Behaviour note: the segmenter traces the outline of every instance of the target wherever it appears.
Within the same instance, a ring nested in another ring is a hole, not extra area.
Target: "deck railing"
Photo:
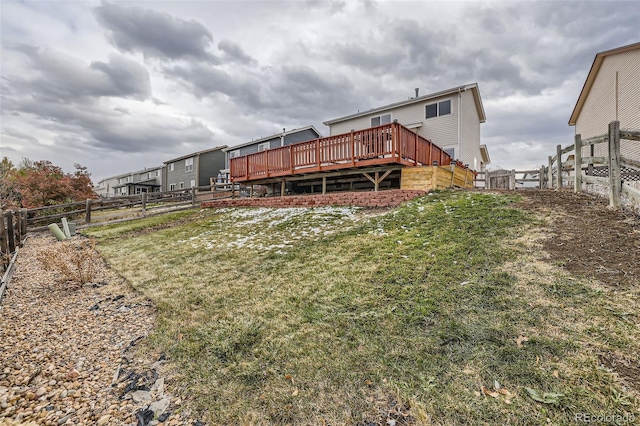
[[[392,123],[375,127],[298,143],[230,159],[230,177],[233,182],[238,182],[322,171],[337,170],[342,168],[361,167],[396,163],[408,166],[432,165],[435,160],[442,166],[449,165],[452,160],[450,155],[428,140],[398,123]]]

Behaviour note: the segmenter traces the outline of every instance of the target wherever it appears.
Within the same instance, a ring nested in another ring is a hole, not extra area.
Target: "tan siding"
[[[582,110],[576,122],[576,133],[581,134],[583,139],[606,133],[610,122],[616,119],[615,89],[616,72],[618,72],[618,118],[622,129],[640,129],[640,49],[612,55],[605,58],[588,95]],[[621,141],[622,156],[640,159],[640,143],[628,141]],[[607,156],[607,144],[600,144],[595,147],[595,156]],[[583,155],[589,155],[589,148],[585,148]]]

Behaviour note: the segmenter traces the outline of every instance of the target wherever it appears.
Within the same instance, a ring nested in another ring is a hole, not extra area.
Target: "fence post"
[[[574,148],[575,152],[574,159],[574,172],[575,174],[574,179],[574,192],[577,193],[581,192],[582,180],[582,146],[581,135],[577,134],[574,138]]]
[[[539,173],[539,189],[543,189],[544,187],[545,169],[544,165],[542,166],[541,167]]]
[[[195,206],[196,204],[196,189],[195,187],[191,187],[191,200],[192,206]]]
[[[7,228],[6,232],[7,236],[8,246],[8,254],[11,254],[15,252],[15,240],[13,220],[13,211],[10,210],[5,213]]]
[[[145,217],[146,217],[146,211],[147,193],[145,192],[144,191],[141,195],[141,206],[142,216]]]
[[[509,190],[515,190],[516,188],[516,173],[515,169],[512,169],[509,175]]]
[[[556,162],[557,164],[557,168],[556,185],[558,190],[562,189],[562,158],[562,149],[561,145],[557,145],[557,158]]]
[[[86,224],[90,224],[91,222],[91,211],[92,199],[87,199],[86,202],[85,222]]]
[[[7,265],[6,259],[9,255],[8,242],[5,221],[5,215],[4,211],[0,209],[0,261],[3,265]]]
[[[19,225],[19,239],[18,243],[20,248],[24,247],[23,246],[23,243],[26,237],[27,232],[26,209],[20,209],[17,217]]]
[[[621,207],[621,189],[622,184],[621,179],[620,156],[620,142],[619,121],[614,121],[609,124],[609,136],[608,140],[609,146],[609,185],[610,207],[617,209]]]
[[[548,167],[547,174],[548,172],[547,183],[548,189],[553,189],[553,163],[552,156],[548,156]]]

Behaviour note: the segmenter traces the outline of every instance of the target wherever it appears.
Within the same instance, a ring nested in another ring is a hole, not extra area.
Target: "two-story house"
[[[159,166],[157,167],[149,168],[116,176],[115,177],[116,183],[111,186],[114,196],[124,196],[152,192],[159,192],[162,187],[162,174],[163,166]]]
[[[221,170],[225,169],[225,152],[223,151],[228,145],[224,145],[193,153],[165,161],[164,164],[163,191],[177,190],[209,185],[211,178],[216,178]]]
[[[616,120],[620,122],[620,129],[640,130],[640,42],[597,53],[570,118],[569,125],[575,127],[575,134],[580,134],[583,140],[608,133],[608,124]],[[621,155],[633,159],[640,160],[640,144],[634,141],[620,140]],[[608,157],[608,144],[598,144],[583,148],[582,156],[601,156]]]
[[[301,128],[289,130],[283,129],[283,131],[276,134],[229,147],[222,150],[225,152],[225,170],[223,170],[223,174],[226,179],[229,172],[228,168],[230,159],[271,149],[311,140],[322,137],[321,133],[313,126],[309,126]]]
[[[134,172],[129,172],[105,178],[101,180],[96,184],[95,189],[96,193],[102,197],[125,196],[139,194],[145,192],[157,192],[161,190],[162,184],[162,166],[147,168]]]
[[[473,83],[422,96],[416,91],[416,96],[406,100],[323,122],[330,128],[330,136],[378,126],[396,121],[442,148],[453,158],[458,160],[477,171],[483,171],[490,160],[486,145],[480,144],[480,124],[485,122],[486,118],[478,85]]]

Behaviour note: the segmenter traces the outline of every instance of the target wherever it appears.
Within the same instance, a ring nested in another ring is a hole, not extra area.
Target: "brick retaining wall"
[[[352,192],[330,193],[323,195],[306,195],[294,196],[258,198],[242,198],[208,201],[201,204],[202,208],[209,207],[217,208],[226,207],[270,207],[274,208],[289,207],[309,207],[333,205],[352,205],[371,208],[378,207],[395,207],[406,201],[426,194],[428,191],[416,190],[404,190],[397,189],[375,192]]]

